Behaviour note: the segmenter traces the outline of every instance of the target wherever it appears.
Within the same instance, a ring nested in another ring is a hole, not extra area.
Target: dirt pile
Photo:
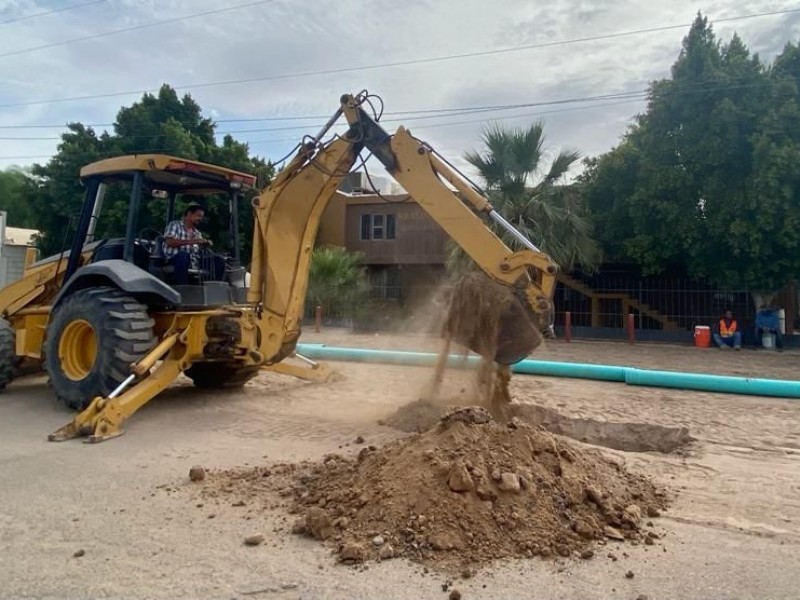
[[[549,408],[536,405],[510,403],[502,411],[510,418],[514,417],[525,423],[561,436],[572,438],[581,442],[623,451],[635,452],[686,453],[695,439],[686,427],[671,427],[645,423],[599,421],[593,419],[569,417]],[[380,422],[385,425],[408,433],[421,433],[436,427],[443,415],[457,407],[468,405],[471,401],[467,395],[432,400],[422,399],[405,404]]]
[[[234,477],[236,486],[220,481],[221,487],[241,496],[249,480],[255,492],[262,495],[268,486],[288,499],[288,511],[299,516],[291,531],[331,543],[342,562],[356,563],[371,560],[404,557],[436,567],[460,569],[476,567],[495,559],[510,557],[593,556],[593,545],[606,538],[651,543],[657,534],[643,530],[648,516],[656,516],[667,506],[667,494],[646,479],[629,472],[600,453],[573,448],[568,441],[515,420],[501,426],[482,407],[460,408],[446,415],[433,430],[380,447],[364,447],[354,459],[331,454],[318,463],[273,467],[268,481],[260,470]]]

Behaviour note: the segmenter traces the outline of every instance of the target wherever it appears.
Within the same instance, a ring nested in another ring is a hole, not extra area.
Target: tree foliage
[[[179,98],[174,89],[164,84],[157,95],[144,94],[141,100],[119,110],[112,131],[99,133],[80,123],[71,123],[63,135],[55,156],[47,163],[33,165],[25,182],[23,198],[31,213],[30,223],[44,232],[40,245],[45,256],[61,251],[67,231],[73,231],[79,215],[84,192],[79,180],[80,167],[95,161],[113,156],[140,153],[164,153],[201,161],[254,174],[259,178],[259,188],[267,183],[274,173],[272,165],[250,155],[248,146],[226,135],[220,145],[215,138],[215,123],[202,115],[201,107],[188,95]],[[96,234],[98,238],[124,235],[129,203],[128,189],[112,186],[107,192]],[[206,208],[206,221],[202,228],[215,242],[215,249],[228,243],[228,216],[227,203],[210,200]],[[163,230],[165,224],[166,206],[163,201],[148,198],[143,204],[138,223],[141,230],[147,227]],[[244,243],[242,259],[249,257],[253,217],[249,201],[244,201],[239,207],[239,225]]]
[[[668,78],[651,84],[646,112],[638,116],[618,146],[600,157],[586,161],[587,168],[579,183],[605,252],[611,260],[634,261],[649,275],[672,269],[730,288],[749,287],[752,291],[777,289],[800,272],[800,169],[800,112],[798,108],[798,85],[800,81],[800,50],[789,43],[771,67],[752,54],[736,34],[726,45],[719,41],[703,16],[697,15]]]
[[[36,223],[30,209],[25,200],[24,193],[26,182],[26,171],[17,167],[12,167],[0,171],[0,210],[7,212],[8,226],[27,228],[33,228]]]
[[[321,306],[324,314],[341,315],[351,312],[363,305],[367,297],[368,285],[366,274],[361,264],[361,255],[339,247],[318,246],[313,251],[310,263],[307,299],[313,306]]]
[[[482,136],[483,152],[467,152],[464,158],[474,166],[483,180],[488,197],[497,211],[517,229],[552,258],[562,269],[570,270],[579,266],[590,269],[598,264],[600,257],[599,247],[592,237],[592,227],[583,214],[582,199],[565,186],[557,185],[580,158],[579,151],[569,149],[559,151],[547,166],[544,127],[540,121],[526,128],[510,129],[495,125],[487,129]],[[447,259],[450,271],[460,272],[469,264],[460,250],[452,246]],[[517,250],[524,248],[516,239],[503,230],[498,230],[499,235],[510,248]]]

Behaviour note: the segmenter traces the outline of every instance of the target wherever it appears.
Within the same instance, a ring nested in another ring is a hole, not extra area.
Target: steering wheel
[[[156,239],[162,235],[162,232],[154,228],[146,227],[139,231],[136,240],[136,242],[145,247],[146,247],[151,254],[155,252],[156,248]]]

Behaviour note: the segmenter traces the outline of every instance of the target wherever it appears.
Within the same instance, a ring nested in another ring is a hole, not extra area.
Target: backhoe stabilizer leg
[[[291,376],[308,381],[316,382],[320,383],[331,382],[341,379],[341,375],[324,363],[316,362],[298,354],[293,354],[292,357],[300,360],[308,366],[302,366],[281,362],[270,365],[266,365],[261,369],[277,373]]]
[[[77,437],[87,437],[86,443],[98,443],[121,435],[125,432],[121,428],[122,423],[148,402],[171,384],[181,372],[180,360],[166,360],[144,379],[116,398],[104,398],[96,397],[89,406],[73,419],[73,421],[60,428],[48,436],[48,441],[63,441]]]
[[[69,423],[61,427],[54,432],[48,435],[48,440],[57,442],[64,441],[78,437],[88,435],[95,430],[96,422],[103,409],[98,407],[102,405],[104,399],[100,397],[95,397],[88,407],[85,409]]]

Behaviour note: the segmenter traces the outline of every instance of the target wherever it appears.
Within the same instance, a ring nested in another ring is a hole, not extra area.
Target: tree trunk
[[[774,291],[770,292],[765,291],[755,291],[751,292],[751,296],[753,300],[756,312],[763,306],[770,306],[778,292]]]

